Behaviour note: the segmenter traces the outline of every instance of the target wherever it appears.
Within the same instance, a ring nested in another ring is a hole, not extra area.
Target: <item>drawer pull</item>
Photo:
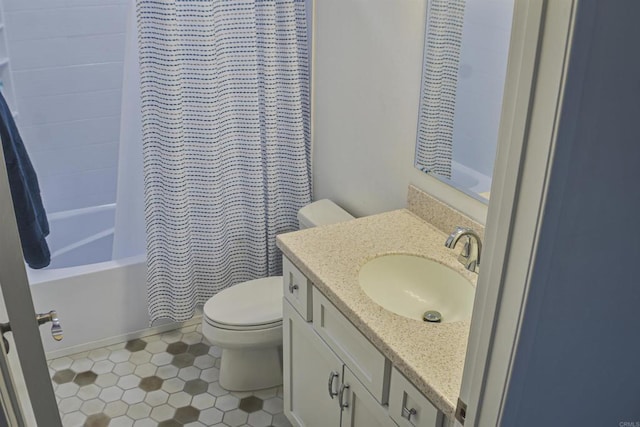
[[[338,391],[333,392],[334,388],[333,384],[335,379],[339,377],[339,373],[334,371],[333,370],[330,374],[328,382],[328,392],[331,399],[338,395]]]
[[[349,403],[344,401],[344,394],[345,390],[347,390],[351,387],[347,384],[343,383],[340,388],[338,396],[339,403],[340,409],[344,409],[349,407]]]
[[[403,406],[401,416],[404,418],[408,419],[406,420],[411,420],[411,417],[417,414],[417,413],[416,409],[413,408],[409,409]]]
[[[288,289],[291,294],[293,294],[295,290],[298,290],[299,288],[297,284],[294,284],[294,276],[292,272],[290,272],[289,275],[289,280]]]

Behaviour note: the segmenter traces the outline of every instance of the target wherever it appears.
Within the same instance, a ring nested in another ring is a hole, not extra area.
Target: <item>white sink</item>
[[[422,257],[409,255],[386,255],[374,259],[363,265],[359,274],[359,283],[364,292],[375,302],[387,310],[402,316],[422,321],[424,313],[428,311],[436,311],[440,313],[442,322],[454,322],[471,318],[475,289],[467,279],[452,269],[437,262]]]

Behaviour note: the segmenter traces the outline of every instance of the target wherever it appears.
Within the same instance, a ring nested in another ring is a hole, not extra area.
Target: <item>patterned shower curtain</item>
[[[451,166],[453,150],[453,134],[456,94],[464,18],[465,0],[430,0],[427,15],[427,28],[425,32],[425,44],[422,75],[422,83],[419,112],[416,151],[416,167],[426,172],[433,173],[451,179]]]
[[[149,309],[152,322],[163,317],[180,322],[193,316],[195,308],[216,293],[239,282],[281,273],[281,256],[275,246],[275,235],[297,229],[296,211],[311,200],[310,155],[309,54],[304,0],[137,0],[142,95],[145,208],[147,239]]]

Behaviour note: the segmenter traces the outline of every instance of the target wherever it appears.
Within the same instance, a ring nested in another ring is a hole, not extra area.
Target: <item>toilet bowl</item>
[[[283,280],[281,275],[244,282],[223,290],[208,300],[204,307],[203,314],[202,333],[210,343],[222,349],[219,379],[220,386],[230,391],[249,391],[273,387],[282,384],[282,320]],[[298,218],[301,229],[340,222],[353,219],[351,215],[327,199],[308,204],[299,211]]]

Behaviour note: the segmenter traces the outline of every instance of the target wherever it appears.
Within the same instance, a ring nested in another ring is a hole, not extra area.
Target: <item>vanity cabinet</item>
[[[284,392],[284,413],[295,427],[442,427],[443,416],[400,372],[396,370],[378,349],[322,294],[313,285],[290,261],[285,258],[284,267],[283,336]]]
[[[310,323],[306,323],[293,307],[285,301],[283,307],[283,329],[284,343],[283,356],[284,368],[284,390],[285,414],[295,426],[304,427],[397,427],[389,416],[386,406],[381,405],[349,369],[317,334]]]

